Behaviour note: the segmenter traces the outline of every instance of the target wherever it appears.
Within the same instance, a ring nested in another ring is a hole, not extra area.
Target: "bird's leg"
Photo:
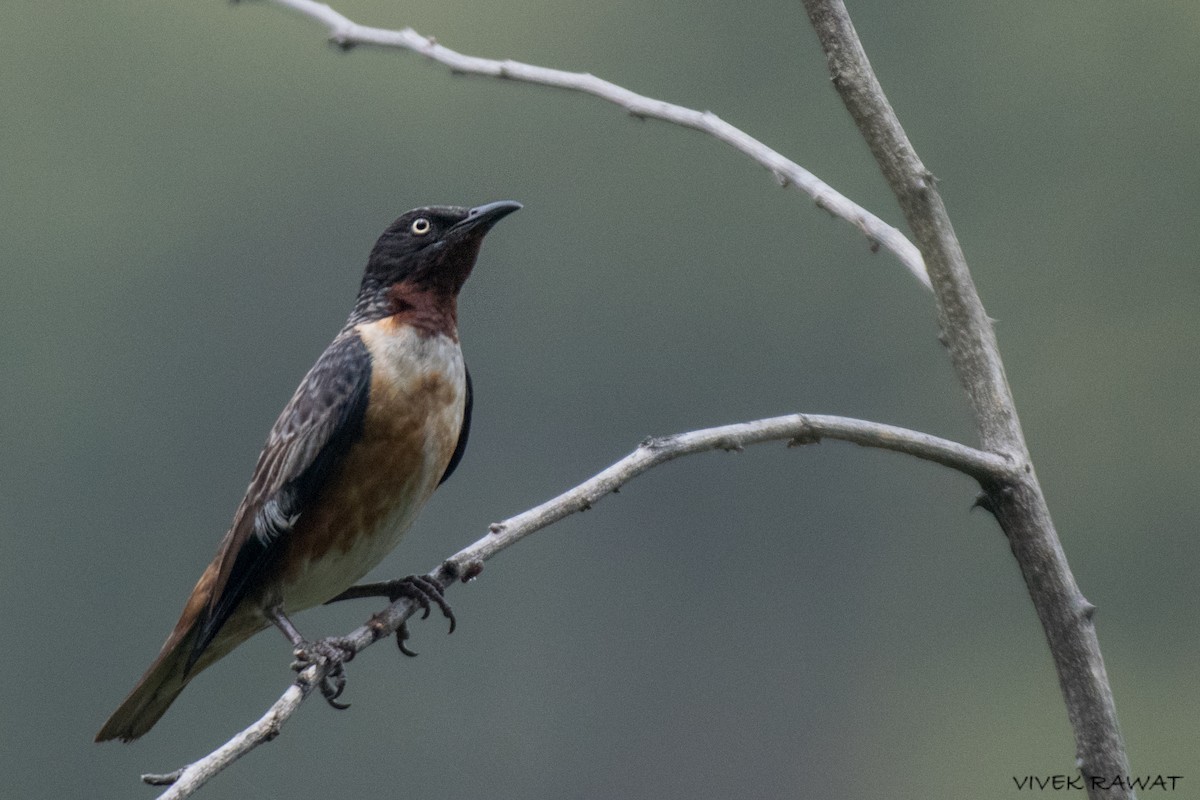
[[[391,603],[402,597],[409,598],[423,610],[422,619],[428,618],[432,605],[436,605],[449,621],[449,633],[453,633],[456,627],[456,619],[450,606],[445,599],[443,587],[436,581],[424,575],[411,575],[401,579],[352,587],[327,602],[331,603],[345,600],[369,597],[387,597]],[[406,647],[405,642],[409,637],[407,625],[403,622],[396,631],[397,644],[401,652],[408,656],[417,656],[416,652]]]
[[[303,637],[283,611],[281,606],[276,605],[265,609],[266,618],[277,627],[293,645],[295,660],[292,664],[292,669],[298,672],[314,664],[323,663],[327,665],[327,672],[322,678],[318,687],[326,701],[333,707],[342,710],[349,707],[349,703],[341,703],[336,700],[344,691],[346,684],[344,663],[353,659],[356,652],[353,646],[341,637],[330,637],[310,642]]]

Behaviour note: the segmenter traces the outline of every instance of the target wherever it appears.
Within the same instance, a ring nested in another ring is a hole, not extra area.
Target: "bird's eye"
[[[411,232],[416,235],[426,235],[431,229],[431,224],[429,220],[423,217],[414,220],[410,228]]]

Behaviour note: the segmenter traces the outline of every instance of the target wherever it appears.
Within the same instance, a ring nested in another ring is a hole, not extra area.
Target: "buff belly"
[[[465,403],[465,369],[457,339],[441,334],[422,334],[411,327],[395,325],[390,319],[358,326],[358,332],[372,355],[372,376],[368,408],[361,433],[313,511],[297,521],[286,568],[277,584],[286,613],[322,604],[360,580],[398,544],[438,484],[455,449],[461,429]]]

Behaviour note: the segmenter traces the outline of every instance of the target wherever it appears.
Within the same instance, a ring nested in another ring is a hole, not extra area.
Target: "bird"
[[[370,252],[355,304],[345,324],[308,372],[271,429],[244,496],[214,558],[197,581],[174,628],[145,674],[100,730],[95,741],[134,741],[150,730],[185,687],[198,674],[258,632],[274,625],[288,637],[302,661],[327,658],[341,668],[336,640],[306,641],[291,622],[291,614],[337,599],[394,549],[434,490],[453,473],[463,457],[470,428],[473,392],[457,334],[457,298],[476,263],[483,239],[498,221],[523,207],[515,201],[500,201],[474,207],[428,206],[405,212],[384,231]],[[389,584],[388,596],[411,595],[427,610],[430,598],[454,621],[436,582],[412,576]],[[333,705],[345,678],[339,686],[321,685]]]

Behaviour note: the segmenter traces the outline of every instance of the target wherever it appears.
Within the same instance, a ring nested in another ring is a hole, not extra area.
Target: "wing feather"
[[[469,436],[473,403],[473,389],[469,369],[465,374],[465,402],[461,427],[454,451],[448,464],[439,481],[439,486],[451,476],[464,456]]]
[[[347,451],[361,433],[371,384],[371,357],[367,346],[352,328],[338,335],[309,371],[275,423],[257,463],[248,490],[220,547],[218,575],[187,665],[189,670],[245,597],[248,590],[285,549],[289,533],[339,467]]]

